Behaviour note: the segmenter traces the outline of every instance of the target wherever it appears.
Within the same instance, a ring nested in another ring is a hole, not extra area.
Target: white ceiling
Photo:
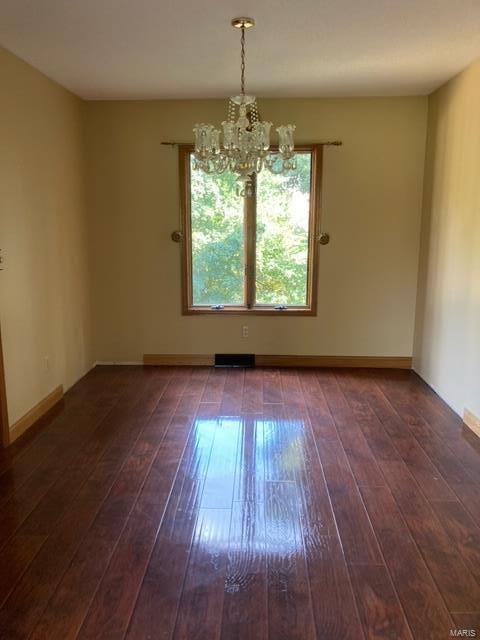
[[[247,90],[261,96],[407,95],[429,93],[480,56],[480,0],[113,0],[0,0],[0,44],[78,95],[88,99],[127,99],[223,97],[239,89],[239,33],[230,26],[230,18],[247,14],[255,18],[258,25],[247,33]]]

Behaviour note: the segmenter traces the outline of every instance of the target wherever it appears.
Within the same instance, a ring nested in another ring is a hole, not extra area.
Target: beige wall
[[[170,232],[179,227],[177,150],[160,145],[162,140],[191,141],[193,124],[198,121],[220,122],[225,116],[225,101],[103,102],[86,104],[89,232],[93,272],[93,299],[96,359],[103,361],[139,361],[144,353],[208,353],[229,351],[280,354],[412,356],[423,173],[427,99],[423,97],[402,98],[261,100],[261,114],[277,123],[296,122],[298,142],[340,138],[345,146],[325,150],[323,229],[331,234],[331,244],[321,248],[319,272],[319,312],[317,318],[253,317],[182,317],[180,309],[180,248],[170,240]],[[250,338],[241,338],[241,326],[248,323]]]
[[[425,172],[425,188],[415,350],[415,368],[459,414],[467,407],[479,417],[480,413],[480,60],[429,97],[428,139]]]
[[[0,319],[2,332],[10,426],[59,384],[69,387],[90,367],[93,359],[91,345],[89,291],[87,268],[82,127],[82,102],[6,51],[0,49],[0,245],[4,259],[4,271],[0,272]]]

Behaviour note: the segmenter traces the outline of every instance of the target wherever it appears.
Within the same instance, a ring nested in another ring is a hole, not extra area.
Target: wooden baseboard
[[[9,436],[10,444],[12,443],[24,433],[60,401],[63,397],[64,393],[63,389],[63,385],[59,385],[21,418],[11,426]]]
[[[471,412],[465,408],[464,413],[463,420],[466,425],[480,438],[480,418],[476,416]]]
[[[5,381],[4,370],[3,355],[1,334],[0,330],[0,426],[1,442],[3,447],[7,447],[10,441],[9,427]]]
[[[363,356],[312,356],[290,355],[256,355],[256,365],[267,367],[348,367],[412,369],[412,357],[385,357]],[[143,358],[144,365],[200,366],[210,366],[214,364],[214,355],[188,355],[166,354],[145,354]]]
[[[410,369],[412,365],[412,358],[408,357],[385,357],[363,356],[310,356],[288,355],[256,355],[256,364],[260,366],[285,367],[344,367],[349,368],[353,367],[358,368],[391,368]]]
[[[171,354],[145,354],[143,357],[143,365],[160,365],[183,366],[212,366],[214,363],[214,355],[200,355],[192,354],[194,355]]]

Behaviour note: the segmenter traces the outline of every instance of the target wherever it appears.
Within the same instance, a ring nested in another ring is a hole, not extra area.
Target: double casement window
[[[180,150],[180,181],[184,235],[183,250],[183,313],[188,314],[216,313],[227,314],[315,315],[316,311],[316,277],[317,247],[316,238],[320,204],[322,145],[304,145],[297,148],[297,171],[284,175],[275,175],[265,170],[254,177],[255,196],[242,198],[236,194],[236,177],[228,172],[218,175],[208,175],[194,168],[192,147],[181,145]]]

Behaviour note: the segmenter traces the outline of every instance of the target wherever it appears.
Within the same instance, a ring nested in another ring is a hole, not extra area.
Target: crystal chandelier
[[[282,125],[276,128],[279,136],[278,151],[270,151],[270,130],[273,123],[260,120],[255,96],[245,94],[245,30],[255,25],[253,18],[240,17],[232,20],[232,26],[241,30],[241,90],[239,95],[230,97],[228,107],[228,119],[222,123],[223,137],[221,141],[221,131],[210,124],[196,124],[193,130],[195,135],[194,168],[202,170],[209,174],[219,174],[229,170],[237,175],[237,193],[241,196],[251,196],[253,192],[252,175],[259,172],[265,167],[273,173],[278,174],[294,170],[296,165],[293,136],[295,125]]]

